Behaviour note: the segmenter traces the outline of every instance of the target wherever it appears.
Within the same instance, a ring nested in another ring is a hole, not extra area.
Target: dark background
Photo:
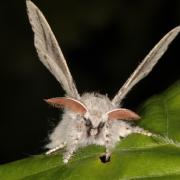
[[[149,51],[160,39],[166,33],[171,29],[180,23],[180,1],[176,0],[167,1],[161,0],[141,1],[143,0],[103,0],[89,1],[55,0],[51,1],[45,0],[34,1],[43,12],[47,18],[60,44],[80,93],[87,91],[97,91],[103,93],[108,93],[111,98],[113,96],[139,63]],[[25,1],[15,0],[13,1],[2,1],[0,15],[1,24],[0,59],[1,63],[0,68],[0,79],[1,85],[0,89],[1,101],[0,136],[0,162],[4,163],[43,152],[42,146],[47,142],[47,135],[57,122],[59,111],[49,107],[43,100],[45,98],[60,96],[64,93],[56,80],[39,61],[33,43],[33,35],[27,17],[26,12]],[[139,83],[129,94],[124,102],[124,106],[128,108],[135,109],[147,98],[164,90],[180,78],[179,68],[180,46],[179,36],[172,44],[150,75]]]

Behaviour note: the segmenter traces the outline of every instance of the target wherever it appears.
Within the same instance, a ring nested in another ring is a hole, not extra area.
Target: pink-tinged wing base
[[[58,97],[54,98],[46,99],[45,101],[49,104],[57,108],[66,108],[76,113],[83,114],[85,114],[87,111],[86,107],[79,101],[71,98],[61,97]]]
[[[130,110],[124,108],[121,108],[117,109],[110,111],[107,113],[109,121],[110,120],[139,120],[140,118],[140,116],[134,112]]]

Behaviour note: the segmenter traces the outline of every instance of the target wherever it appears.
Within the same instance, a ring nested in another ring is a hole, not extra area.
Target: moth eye
[[[98,128],[103,128],[105,124],[105,122],[100,122],[98,126]]]
[[[86,127],[87,126],[91,126],[92,124],[90,120],[91,119],[85,118],[84,117]]]

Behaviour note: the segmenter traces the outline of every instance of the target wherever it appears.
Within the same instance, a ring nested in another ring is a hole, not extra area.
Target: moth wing
[[[120,104],[123,99],[124,99],[126,95],[132,88],[135,84],[136,84],[142,79],[147,76],[156,64],[158,61],[166,51],[170,43],[173,41],[180,31],[180,26],[177,26],[165,35],[154,47],[139,65],[132,74],[127,80],[112,100],[112,103],[116,105]]]
[[[58,97],[54,98],[46,99],[45,101],[49,104],[57,108],[65,107],[66,108],[76,113],[78,113],[82,115],[86,113],[87,111],[87,109],[85,105],[81,102],[75,99],[66,97]]]
[[[140,116],[134,112],[128,109],[122,108],[118,108],[120,109],[115,109],[111,111],[110,111],[107,113],[109,121],[110,120],[139,120],[140,118]]]
[[[56,39],[49,25],[41,11],[40,11],[36,5],[29,0],[26,1],[27,5],[27,10],[30,23],[32,27],[32,29],[34,33],[34,43],[40,60],[46,67],[55,77],[60,83],[67,94],[67,95],[71,97],[78,98],[79,96],[78,92],[75,85],[73,81],[73,79],[69,70],[65,59],[60,48]]]

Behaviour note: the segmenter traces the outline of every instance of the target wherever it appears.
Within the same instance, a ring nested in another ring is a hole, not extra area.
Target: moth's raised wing
[[[133,73],[128,79],[125,83],[120,89],[113,99],[112,98],[112,102],[115,106],[116,105],[120,104],[122,100],[126,95],[132,88],[132,87],[142,79],[147,76],[158,61],[161,57],[166,51],[169,45],[178,34],[180,31],[180,26],[177,26],[177,27],[173,29],[164,36],[155,46],[144,59],[140,65],[139,63],[139,65]]]
[[[68,96],[76,98],[79,98],[79,95],[67,65],[64,57],[56,39],[49,25],[44,16],[35,4],[34,4],[29,0],[26,1],[27,7],[28,17],[34,33],[34,43],[37,50],[38,55],[41,61],[46,67],[55,77],[60,83],[67,94]]]

